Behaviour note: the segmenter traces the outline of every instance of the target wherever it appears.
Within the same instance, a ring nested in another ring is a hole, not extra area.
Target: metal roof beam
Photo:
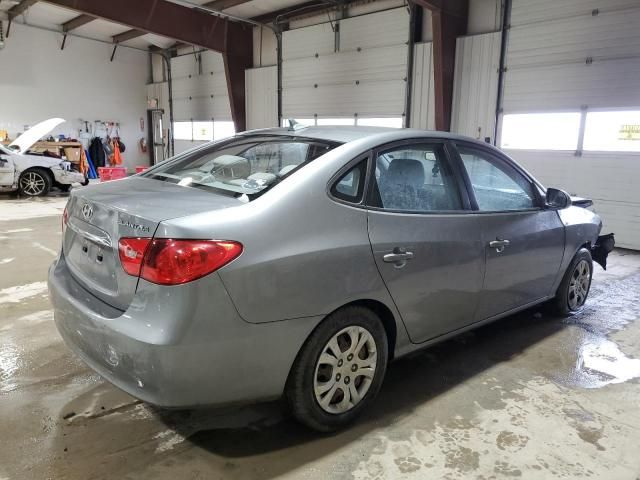
[[[451,127],[453,92],[455,64],[456,42],[458,36],[466,35],[468,15],[468,0],[413,0],[414,4],[430,10],[432,15],[434,75],[435,126],[436,130],[449,131]]]
[[[203,6],[209,8],[216,10],[223,10],[237,6],[242,4],[247,3],[252,0],[214,0],[204,4]]]
[[[22,0],[21,2],[15,5],[7,11],[9,21],[11,21],[16,17],[22,14],[32,6],[38,2],[38,0]]]
[[[112,39],[114,43],[121,43],[133,39],[137,38],[146,34],[148,32],[141,31],[136,29],[132,29],[113,36]]]
[[[90,15],[82,14],[62,24],[62,28],[63,32],[69,32],[95,20],[96,18]]]

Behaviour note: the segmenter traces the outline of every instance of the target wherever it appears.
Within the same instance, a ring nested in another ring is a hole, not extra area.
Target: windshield
[[[259,194],[280,181],[302,166],[312,161],[336,147],[337,143],[305,138],[291,137],[242,136],[189,151],[145,172],[142,176],[181,185],[211,190],[237,196],[245,195],[250,196]]]

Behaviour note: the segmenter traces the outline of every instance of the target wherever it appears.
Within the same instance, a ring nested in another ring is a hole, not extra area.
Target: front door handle
[[[506,247],[510,245],[510,240],[505,240],[497,239],[495,240],[490,242],[489,245],[490,248],[495,248],[496,252],[500,253],[503,252]]]
[[[387,263],[394,263],[396,267],[400,268],[404,266],[408,260],[412,259],[414,255],[413,252],[406,251],[400,248],[394,248],[393,252],[383,255],[383,261]]]

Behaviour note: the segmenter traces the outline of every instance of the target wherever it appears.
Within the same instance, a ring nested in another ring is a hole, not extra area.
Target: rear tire
[[[369,309],[358,306],[349,306],[335,312],[325,319],[308,338],[298,355],[290,373],[285,392],[285,396],[295,418],[312,429],[323,432],[335,431],[354,421],[371,403],[379,392],[386,370],[388,358],[388,344],[386,332],[380,319]]]
[[[23,172],[20,176],[18,184],[20,194],[26,196],[33,197],[46,195],[50,192],[52,184],[52,180],[50,175],[47,170],[40,168],[32,168]]]
[[[554,312],[560,315],[566,316],[578,313],[583,309],[590,289],[593,271],[593,265],[590,252],[585,248],[581,248],[576,254],[566,271],[562,281],[557,291],[553,304]]]

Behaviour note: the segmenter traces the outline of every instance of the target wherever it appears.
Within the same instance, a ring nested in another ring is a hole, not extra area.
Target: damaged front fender
[[[599,236],[595,244],[591,249],[591,255],[593,260],[600,265],[601,265],[604,270],[606,270],[607,262],[607,258],[610,252],[614,250],[615,244],[615,240],[613,232],[608,234]]]

